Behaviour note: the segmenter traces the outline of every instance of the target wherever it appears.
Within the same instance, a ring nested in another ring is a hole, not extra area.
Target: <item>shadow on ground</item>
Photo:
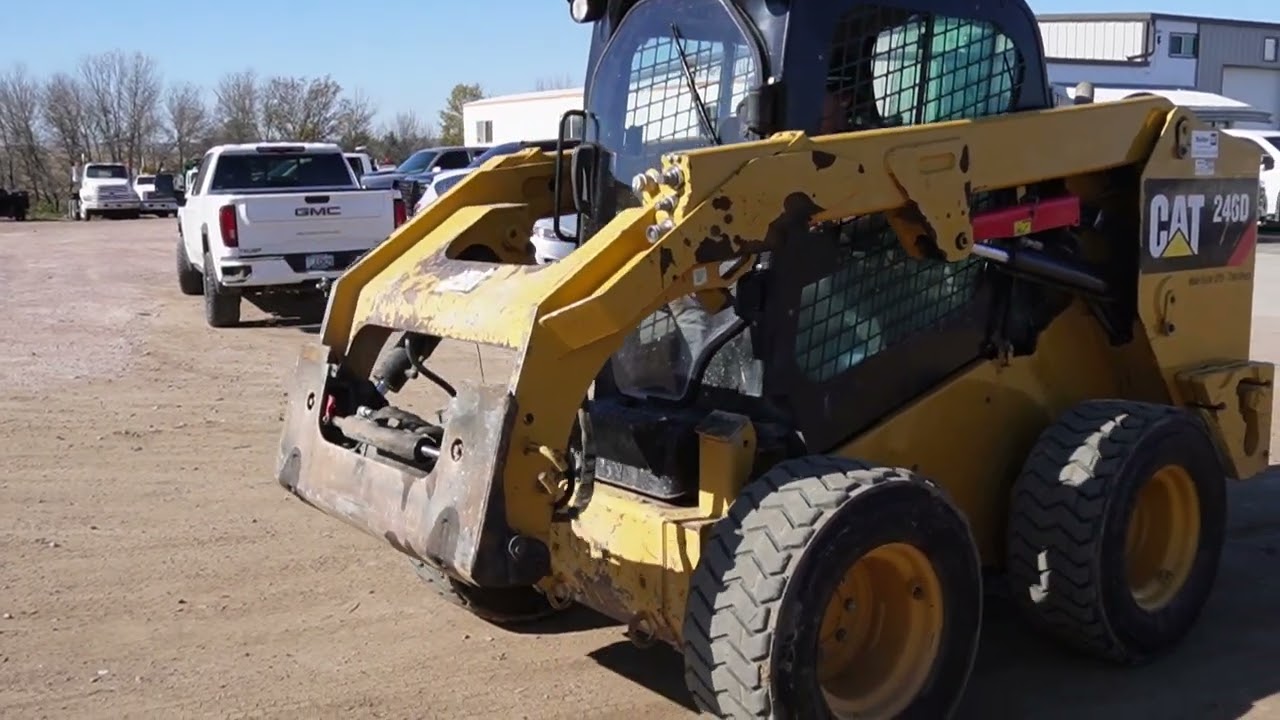
[[[1026,630],[1007,600],[996,595],[987,599],[982,646],[966,697],[957,716],[965,720],[1080,720],[1224,720],[1241,717],[1255,708],[1280,708],[1280,700],[1267,700],[1280,691],[1280,524],[1280,466],[1274,466],[1260,478],[1232,487],[1230,533],[1215,592],[1197,627],[1172,654],[1141,668],[1119,668],[1067,653]],[[692,702],[684,686],[681,655],[665,646],[642,650],[625,641],[593,651],[592,657],[603,666],[692,710]]]
[[[243,299],[266,314],[267,318],[241,321],[237,327],[249,329],[260,328],[295,328],[307,334],[317,334],[320,330],[325,310],[325,306],[312,298],[305,298],[297,300],[281,299],[273,299],[269,301],[254,297],[248,297]]]

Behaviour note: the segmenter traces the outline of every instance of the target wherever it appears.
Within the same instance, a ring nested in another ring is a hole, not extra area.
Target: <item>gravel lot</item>
[[[287,497],[272,479],[286,376],[308,330],[260,320],[243,329],[212,331],[202,321],[199,299],[180,296],[173,276],[174,220],[0,223],[0,338],[0,438],[6,459],[0,478],[0,716],[18,718],[227,717],[692,718],[675,653],[633,649],[617,627],[587,614],[524,634],[501,631],[433,598],[396,553]],[[1199,627],[1178,653],[1142,670],[1118,671],[1062,654],[1025,633],[999,601],[991,600],[980,660],[963,717],[984,718],[1280,718],[1280,479],[1279,475],[1234,487],[1230,543],[1217,592]],[[1280,362],[1280,255],[1267,246],[1260,255],[1255,355]],[[455,374],[475,368],[475,350],[462,348],[446,358]]]

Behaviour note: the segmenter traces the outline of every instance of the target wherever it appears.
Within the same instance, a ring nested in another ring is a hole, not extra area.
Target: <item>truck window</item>
[[[338,153],[292,153],[288,154],[234,154],[221,156],[215,166],[209,191],[240,190],[303,187],[353,187],[352,177],[344,157]]]
[[[212,153],[206,153],[191,179],[190,187],[188,189],[188,195],[200,195],[200,188],[208,174],[210,164],[213,157]]]
[[[138,184],[154,184],[155,180],[155,177],[150,175],[141,175],[136,178],[135,182]]]
[[[122,165],[89,165],[85,167],[84,178],[95,179],[128,179],[128,170]]]
[[[357,178],[363,176],[363,165],[360,158],[356,156],[348,156],[346,159],[349,166]]]
[[[443,170],[451,170],[464,168],[470,163],[471,159],[466,151],[451,151],[443,153],[436,164]]]

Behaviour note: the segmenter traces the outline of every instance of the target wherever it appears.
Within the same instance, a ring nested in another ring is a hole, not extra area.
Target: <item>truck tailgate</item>
[[[393,192],[387,191],[372,191],[355,190],[302,193],[242,194],[229,196],[224,203],[236,206],[237,232],[241,256],[362,250],[372,248],[388,237],[394,228]]]

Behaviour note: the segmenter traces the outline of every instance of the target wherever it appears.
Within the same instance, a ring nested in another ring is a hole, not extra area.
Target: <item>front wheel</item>
[[[982,609],[982,586],[979,557],[967,520],[934,484],[904,469],[874,466],[842,458],[815,456],[784,461],[748,486],[713,529],[691,581],[683,635],[686,681],[700,709],[717,717],[790,718],[949,718],[965,690],[977,650]]]

